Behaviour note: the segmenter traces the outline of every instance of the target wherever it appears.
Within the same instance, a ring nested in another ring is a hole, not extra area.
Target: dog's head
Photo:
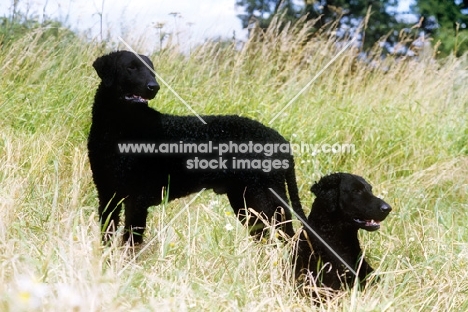
[[[335,173],[324,177],[318,182],[312,186],[311,191],[317,196],[316,201],[321,203],[316,209],[324,209],[328,210],[315,213],[322,213],[332,214],[338,218],[343,222],[368,231],[374,231],[380,229],[380,222],[384,220],[391,210],[391,206],[381,199],[375,196],[372,192],[372,186],[359,176],[347,173]],[[309,217],[314,217],[312,212]],[[315,204],[313,209],[316,208]]]
[[[155,78],[153,65],[150,59],[143,55],[138,55],[128,51],[116,51],[100,57],[94,61],[93,66],[101,79],[102,83],[105,87],[113,89],[116,95],[121,99],[129,102],[140,103],[146,103],[155,97],[160,87]]]

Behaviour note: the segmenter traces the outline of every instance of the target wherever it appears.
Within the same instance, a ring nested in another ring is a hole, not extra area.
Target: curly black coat
[[[391,210],[390,205],[372,194],[372,186],[359,176],[347,173],[335,173],[324,177],[317,183],[312,186],[311,190],[316,196],[311,212],[307,220],[308,224],[326,243],[336,253],[357,273],[361,286],[365,285],[367,276],[373,271],[372,267],[367,263],[365,259],[361,259],[362,253],[358,238],[358,230],[377,231],[380,227],[380,222],[384,220]],[[305,227],[299,238],[296,257],[296,272],[297,278],[303,274],[313,277],[318,285],[339,289],[343,286],[352,287],[356,277],[316,235]]]
[[[161,113],[148,106],[148,100],[154,98],[159,88],[152,70],[153,65],[147,57],[126,51],[116,51],[98,58],[93,65],[102,81],[96,92],[88,143],[89,158],[99,198],[99,217],[105,231],[119,223],[119,216],[123,203],[125,207],[125,225],[124,240],[140,244],[146,224],[148,206],[161,204],[163,187],[167,189],[169,200],[185,196],[207,188],[219,194],[227,194],[231,205],[240,220],[252,226],[257,220],[245,218],[247,207],[254,209],[272,221],[283,204],[271,193],[270,187],[287,202],[286,185],[295,213],[305,217],[301,206],[296,182],[293,156],[289,153],[272,154],[252,151],[244,152],[232,150],[220,156],[218,150],[206,153],[122,153],[117,146],[123,143],[153,143],[156,148],[162,144],[212,144],[213,148],[221,144],[235,143],[282,144],[289,147],[289,143],[276,131],[256,121],[237,116],[201,116],[207,123],[203,124],[196,116],[176,116]],[[204,170],[195,168],[195,157],[220,163],[225,160],[224,166]],[[232,162],[240,159],[249,161],[250,168],[240,169],[234,168]],[[283,229],[289,236],[294,234],[291,222],[286,222]],[[291,211],[284,209],[284,221],[291,221]],[[108,238],[105,232],[103,239]]]

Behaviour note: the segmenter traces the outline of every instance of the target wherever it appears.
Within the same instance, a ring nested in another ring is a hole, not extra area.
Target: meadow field
[[[354,144],[355,153],[295,153],[296,171],[303,206],[307,215],[314,198],[309,190],[311,185],[327,173],[342,171],[363,175],[374,187],[374,192],[392,205],[393,210],[378,232],[360,232],[361,245],[381,281],[362,290],[354,288],[317,303],[294,284],[290,261],[291,243],[284,244],[274,235],[259,242],[249,237],[247,229],[238,222],[226,198],[207,191],[194,200],[192,196],[151,208],[144,245],[133,250],[119,245],[117,240],[111,247],[101,247],[97,208],[98,202],[87,157],[87,143],[93,98],[99,79],[91,65],[95,58],[113,49],[60,32],[47,36],[39,28],[0,46],[0,311],[467,311],[468,307],[468,77],[466,58],[433,59],[431,53],[415,58],[358,58],[359,50],[353,47],[346,50],[294,101],[271,123],[273,119],[341,49],[335,41],[324,36],[305,42],[306,30],[292,28],[281,31],[272,26],[265,34],[263,40],[251,39],[242,46],[226,43],[207,42],[188,51],[173,45],[150,55],[157,73],[200,114],[236,114],[255,119],[277,130],[294,144]],[[150,106],[162,112],[183,115],[192,114],[164,84]],[[296,219],[294,228],[301,227]]]

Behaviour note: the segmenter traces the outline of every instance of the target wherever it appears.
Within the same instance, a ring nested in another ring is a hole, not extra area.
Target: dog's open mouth
[[[146,99],[138,95],[132,94],[130,95],[125,95],[125,97],[124,97],[126,101],[137,103],[148,103],[148,99]]]
[[[374,231],[379,229],[380,227],[380,221],[371,219],[369,220],[364,220],[356,218],[356,219],[353,220],[358,224],[359,227],[368,231]]]

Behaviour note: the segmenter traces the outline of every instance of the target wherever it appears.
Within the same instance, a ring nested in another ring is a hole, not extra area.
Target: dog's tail
[[[296,214],[296,216],[302,218],[301,222],[306,222],[307,218],[303,210],[299,197],[295,171],[294,159],[291,159],[291,163],[286,173],[286,178],[287,188],[292,208]]]

